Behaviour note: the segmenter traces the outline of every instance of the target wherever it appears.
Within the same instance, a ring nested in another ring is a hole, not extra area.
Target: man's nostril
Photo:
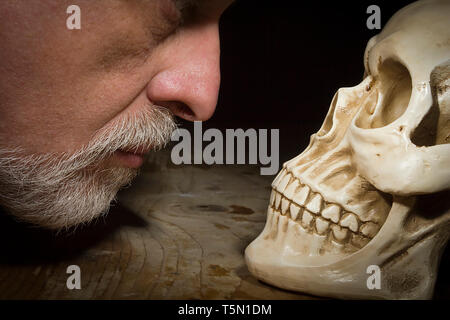
[[[185,117],[194,118],[195,116],[195,115],[190,108],[186,105],[182,103],[179,103],[175,105],[176,109],[177,109],[177,113],[178,113]]]
[[[156,102],[154,103],[158,105],[164,107],[168,109],[176,116],[182,118],[186,120],[191,120],[191,121],[195,119],[195,113],[185,104],[181,102],[173,101],[165,101],[163,102]]]

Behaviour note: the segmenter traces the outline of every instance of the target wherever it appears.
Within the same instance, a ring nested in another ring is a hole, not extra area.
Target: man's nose
[[[162,63],[163,67],[151,80],[147,88],[147,94],[150,101],[158,105],[169,108],[176,116],[192,121],[203,121],[209,119],[214,112],[217,102],[220,83],[220,48],[218,28],[217,23],[212,23],[205,26],[192,27],[174,36],[163,50]]]

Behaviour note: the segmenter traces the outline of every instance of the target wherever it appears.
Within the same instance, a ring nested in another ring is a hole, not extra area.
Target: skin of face
[[[0,55],[0,146],[13,147],[21,146],[28,153],[73,152],[88,143],[94,133],[115,119],[136,112],[148,102],[168,108],[174,115],[190,120],[207,120],[213,113],[216,105],[220,80],[218,22],[221,14],[231,2],[227,0],[190,1],[160,0],[79,0],[77,4],[81,10],[81,30],[69,30],[66,26],[67,15],[66,10],[73,1],[49,0],[3,0],[0,6],[0,41],[2,48]]]

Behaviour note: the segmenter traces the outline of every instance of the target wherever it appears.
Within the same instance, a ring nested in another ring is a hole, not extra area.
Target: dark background
[[[390,1],[285,1],[263,0],[237,0],[223,15],[220,26],[222,54],[221,62],[222,82],[217,109],[213,118],[203,124],[203,130],[209,127],[223,128],[280,128],[280,165],[301,152],[308,144],[310,135],[318,130],[327,112],[334,93],[341,87],[352,87],[361,82],[364,73],[363,56],[366,45],[369,39],[382,30],[369,30],[366,26],[367,18],[371,15],[366,13],[367,7],[372,4],[378,5],[381,10],[382,28],[394,13],[411,2],[402,0]],[[182,126],[188,128],[192,127],[192,123],[182,122]]]

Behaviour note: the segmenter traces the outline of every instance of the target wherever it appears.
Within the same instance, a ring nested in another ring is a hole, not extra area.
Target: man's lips
[[[143,149],[145,148],[139,148],[135,150],[118,150],[114,152],[114,156],[123,166],[136,169],[143,165],[144,159],[145,154],[149,152],[150,150],[149,148]]]

